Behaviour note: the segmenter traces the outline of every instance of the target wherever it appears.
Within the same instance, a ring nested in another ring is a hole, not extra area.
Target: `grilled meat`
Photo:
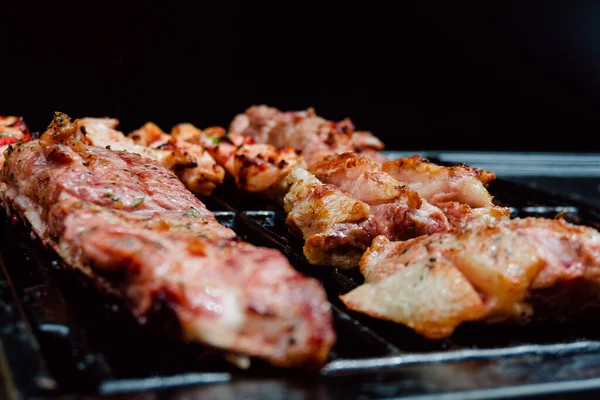
[[[284,198],[284,209],[288,214],[287,223],[291,230],[302,235],[305,240],[304,253],[310,263],[321,265],[330,265],[343,268],[357,267],[360,257],[377,235],[384,235],[394,240],[406,239],[435,232],[450,230],[443,212],[421,200],[417,194],[399,186],[393,179],[385,174],[360,174],[364,166],[373,163],[366,158],[356,158],[354,152],[343,155],[334,157],[317,165],[316,171],[334,183],[325,184],[303,168],[295,168],[287,178],[291,186]],[[326,165],[330,167],[326,173]]]
[[[302,151],[306,163],[309,168],[324,157],[333,154],[348,152],[362,153],[377,162],[383,162],[388,160],[378,151],[383,149],[383,143],[369,132],[357,131],[349,118],[339,122],[329,121],[316,115],[314,110],[281,112],[275,108],[260,105],[248,108],[244,114],[237,115],[230,125],[230,133],[251,137],[258,143],[268,144],[278,147],[290,146]]]
[[[188,188],[197,195],[209,195],[217,185],[223,182],[224,171],[201,146],[192,145],[176,140],[165,134],[157,127],[150,123],[144,124],[143,130],[139,130],[130,136],[126,136],[121,132],[116,130],[119,121],[115,119],[85,118],[78,120],[78,125],[86,143],[96,146],[117,150],[132,152],[159,161],[166,167],[175,172]]]
[[[489,183],[496,178],[493,173],[465,165],[460,165],[448,167],[435,164],[424,158],[414,154],[411,158],[402,158],[384,163],[381,169],[393,177],[401,181],[430,203],[440,208],[445,214],[453,229],[459,229],[474,220],[482,218],[493,219],[508,219],[510,214],[509,209],[504,207],[500,207],[493,204],[493,197],[487,190]]]
[[[182,142],[202,146],[227,172],[234,180],[237,187],[247,192],[259,192],[278,200],[286,192],[288,187],[285,179],[290,170],[296,167],[305,167],[300,151],[289,147],[276,148],[269,145],[255,143],[252,138],[234,134],[227,134],[223,128],[217,127],[208,128],[203,131],[188,123],[177,124],[172,130],[171,136]],[[136,136],[144,132],[137,132]],[[146,143],[152,142],[146,139]]]
[[[426,234],[449,231],[450,227],[446,218],[440,209],[427,203],[419,194],[381,170],[378,165],[367,157],[353,153],[344,153],[326,157],[320,162],[312,166],[310,171],[323,183],[332,184],[343,190],[355,199],[363,201],[370,206],[371,213],[379,222],[382,229],[380,233],[392,240],[403,240]]]
[[[402,242],[391,242],[383,236],[377,237],[359,263],[366,280],[364,284],[341,297],[349,308],[380,318],[403,323],[428,338],[437,339],[449,336],[460,323],[467,321],[478,321],[496,322],[508,320],[528,321],[536,309],[550,309],[550,314],[555,314],[559,308],[573,311],[598,306],[598,292],[600,285],[600,233],[591,228],[574,225],[559,219],[524,218],[490,223],[479,221],[453,233],[439,233]]]
[[[396,160],[387,162],[382,165],[382,170],[406,184],[414,190],[418,192],[420,196],[435,205],[453,201],[473,207],[488,207],[493,206],[492,197],[487,190],[487,186],[496,176],[492,173],[476,168],[463,165],[448,167],[437,165],[417,155],[407,158],[400,158]]]
[[[496,206],[473,208],[466,204],[462,204],[455,201],[444,202],[436,205],[445,215],[452,230],[457,230],[461,229],[470,223],[477,221],[486,221],[490,222],[502,220],[508,220],[510,217],[510,209],[506,207]]]
[[[291,230],[299,234],[304,238],[305,242],[303,251],[310,264],[329,265],[344,268],[351,268],[356,267],[360,258],[380,229],[375,218],[370,215],[370,209],[369,205],[352,197],[333,185],[326,185],[304,169],[296,168],[288,175],[288,183],[292,186],[284,198],[284,209],[288,213],[287,223]]]
[[[194,161],[189,157],[182,154],[178,150],[162,149],[154,149],[143,145],[137,144],[130,138],[125,136],[122,132],[115,130],[119,123],[118,119],[108,118],[83,118],[76,121],[79,128],[78,134],[83,142],[94,146],[101,147],[118,151],[125,151],[141,155],[158,161],[167,168],[173,170],[180,165],[187,166],[193,165]]]
[[[319,283],[296,272],[281,253],[271,249],[255,247],[239,240],[231,230],[220,225],[200,201],[184,187],[177,177],[158,162],[131,152],[110,150],[85,144],[81,140],[79,122],[72,123],[66,115],[57,113],[51,125],[38,141],[14,145],[7,150],[6,163],[0,174],[0,197],[5,208],[16,212],[27,221],[43,243],[53,248],[69,266],[86,274],[97,284],[110,288],[141,321],[147,317],[155,306],[163,304],[173,311],[180,325],[182,339],[200,342],[234,354],[260,357],[280,366],[320,366],[326,359],[334,340],[329,304]]]
[[[20,142],[26,142],[32,140],[29,130],[22,116],[0,116],[0,166],[2,166],[4,159],[3,153],[8,147],[8,145]]]
[[[227,171],[234,179],[237,187],[245,191],[263,193],[268,196],[276,199],[286,193],[288,186],[286,179],[289,172],[295,167],[306,167],[300,152],[290,147],[278,148],[265,144],[249,143],[247,138],[237,135],[229,135],[219,143],[208,150],[220,165],[224,166]]]
[[[225,175],[224,170],[201,145],[178,139],[177,136],[169,135],[164,132],[155,124],[148,122],[139,129],[133,132],[129,136],[133,142],[153,149],[172,152],[180,162],[172,168],[189,190],[199,195],[210,195],[217,185],[222,183]]]
[[[274,108],[263,106],[255,106],[247,109],[245,113],[237,116],[231,124],[230,131],[235,136],[241,135],[252,138],[259,143],[266,143],[276,146],[291,146],[302,150],[308,171],[324,184],[332,184],[346,192],[351,196],[369,205],[370,222],[376,225],[375,231],[393,240],[402,240],[421,235],[461,228],[470,221],[482,218],[489,219],[503,219],[509,216],[508,209],[494,206],[484,184],[494,178],[493,174],[467,167],[448,168],[437,166],[417,157],[393,162],[386,160],[378,151],[384,147],[379,140],[369,133],[356,131],[349,119],[336,123],[318,117],[312,109],[296,112],[282,112]],[[350,257],[344,257],[342,263],[349,268],[356,257],[356,251],[362,247],[370,234],[356,234],[356,229],[352,229],[353,235],[361,240],[352,240]],[[297,214],[289,220],[291,226],[303,231],[302,226],[293,222],[299,218]],[[312,257],[311,262],[328,260],[330,257]],[[327,242],[328,252],[333,251],[335,240]],[[245,157],[249,166],[256,157],[250,155]],[[473,175],[477,172],[480,179],[473,182]],[[480,202],[482,194],[487,202]],[[317,194],[310,199],[320,198]],[[297,182],[292,176],[290,182]],[[304,232],[304,239],[309,239]]]

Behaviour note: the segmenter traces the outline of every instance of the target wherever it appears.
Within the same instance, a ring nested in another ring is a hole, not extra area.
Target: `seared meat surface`
[[[437,165],[417,155],[407,158],[400,158],[396,160],[387,162],[382,165],[382,170],[408,185],[425,199],[433,204],[445,203],[453,201],[473,207],[488,207],[493,206],[492,197],[487,190],[487,186],[496,176],[492,173],[481,169],[463,165],[449,167]]]
[[[143,320],[157,304],[163,304],[173,311],[180,325],[182,339],[197,341],[237,355],[261,357],[276,365],[317,367],[325,363],[334,340],[329,304],[319,283],[296,272],[282,254],[272,249],[255,247],[239,240],[233,231],[220,225],[200,201],[184,187],[177,177],[160,163],[131,152],[110,150],[85,144],[81,140],[82,121],[71,122],[65,114],[57,114],[49,128],[39,140],[12,146],[7,150],[6,162],[0,174],[0,197],[5,208],[17,213],[31,224],[33,230],[44,244],[52,247],[64,260],[67,265],[88,275],[93,281],[120,296],[133,314]]]
[[[276,148],[272,145],[255,143],[252,138],[232,134],[224,135],[215,144],[206,148],[218,163],[224,167],[228,173],[234,180],[237,187],[244,191],[261,193],[277,201],[287,192],[288,186],[286,179],[287,175],[293,168],[305,166],[301,151],[290,147],[284,147]]]
[[[450,227],[445,216],[441,210],[429,204],[406,185],[380,170],[378,165],[367,157],[353,153],[345,153],[326,157],[318,163],[312,166],[311,171],[321,182],[328,184],[333,184],[346,192],[355,199],[363,201],[370,206],[371,213],[379,222],[382,229],[380,233],[392,240],[403,240],[431,233],[448,231]]]
[[[0,168],[4,161],[4,152],[8,147],[8,145],[20,142],[26,142],[32,140],[29,130],[22,116],[0,116]]]
[[[248,108],[244,114],[239,114],[232,122],[229,129],[230,133],[251,137],[258,143],[268,144],[278,147],[288,146],[302,151],[308,168],[326,156],[339,153],[352,152],[362,153],[380,164],[388,159],[378,152],[384,147],[382,142],[370,133],[363,131],[356,131],[352,122],[348,119],[338,122],[329,121],[316,115],[312,108],[305,111],[291,111],[283,112],[275,108],[261,105]]]
[[[201,130],[189,123],[182,123],[173,127],[170,135],[166,134],[153,124],[147,124],[139,130],[133,132],[131,136],[136,142],[155,147],[160,147],[171,138],[192,148],[200,147],[215,160],[220,167],[224,168],[228,175],[232,177],[237,187],[244,191],[261,193],[278,200],[288,189],[285,178],[291,169],[305,166],[302,156],[301,151],[288,147],[277,148],[266,144],[257,144],[252,138],[233,134],[227,134],[223,128],[213,127]],[[184,183],[186,177],[182,176]]]
[[[304,169],[295,168],[287,178],[291,186],[284,198],[284,209],[288,214],[287,223],[291,230],[300,234],[305,240],[304,253],[310,263],[314,264],[350,268],[356,267],[360,258],[376,236],[383,235],[393,240],[407,239],[436,232],[444,232],[449,230],[449,226],[443,213],[437,208],[426,203],[415,193],[402,186],[384,173],[362,173],[372,162],[353,153],[346,153],[326,160],[316,165],[315,169],[319,176],[327,179],[325,183]]]
[[[479,320],[493,322],[511,320],[528,321],[538,306],[555,314],[559,308],[571,311],[579,311],[588,307],[598,307],[598,293],[600,286],[600,233],[592,228],[573,225],[560,219],[525,218],[489,223],[482,221],[470,224],[459,231],[451,233],[439,233],[402,242],[391,242],[383,236],[378,236],[359,262],[366,282],[341,298],[349,308],[377,317],[403,323],[428,338],[436,339],[449,336],[461,322]]]
[[[287,223],[291,230],[300,234],[305,240],[303,252],[311,264],[336,266],[342,268],[351,268],[356,267],[361,256],[381,229],[378,225],[378,221],[371,215],[369,205],[352,197],[335,186],[323,184],[313,175],[301,168],[295,168],[288,176],[288,181],[291,186],[284,198],[284,209],[288,213]]]
[[[92,145],[116,150],[132,152],[159,161],[167,168],[175,172],[189,190],[199,195],[209,195],[217,185],[223,182],[224,171],[206,151],[200,145],[193,145],[175,139],[161,131],[156,125],[149,123],[128,137],[121,132],[116,130],[119,122],[117,119],[102,118],[84,118],[79,120],[78,126],[85,142]]]
[[[383,163],[382,170],[405,184],[430,203],[440,208],[445,214],[453,229],[459,229],[471,221],[479,219],[509,219],[509,209],[493,205],[493,197],[487,190],[489,183],[496,178],[493,173],[465,165],[447,166],[442,166],[435,164],[424,158],[414,154],[411,158],[401,158]]]
[[[337,123],[326,120],[316,115],[313,110],[283,112],[268,106],[253,106],[235,118],[230,126],[230,136],[251,138],[257,142],[277,146],[289,146],[302,150],[307,170],[312,176],[310,185],[296,172],[286,181],[296,186],[284,199],[287,211],[294,213],[288,219],[291,229],[301,233],[306,241],[305,253],[311,263],[327,264],[349,268],[356,264],[360,251],[373,235],[383,235],[392,240],[404,240],[418,236],[461,228],[471,221],[481,219],[504,219],[509,217],[509,209],[494,206],[485,186],[495,175],[464,166],[450,168],[438,166],[416,157],[390,162],[378,152],[384,145],[370,133],[357,131],[348,119]],[[337,208],[341,203],[328,201],[334,198],[347,203],[348,196],[368,206],[368,215],[358,224],[348,225],[348,219],[354,221],[354,216],[339,217],[347,208]],[[324,229],[316,234],[301,221],[310,222],[311,218],[323,218]],[[316,213],[326,198],[327,206],[337,209]],[[249,165],[258,158],[250,151],[244,158]],[[297,192],[302,192],[304,197],[298,197]],[[310,195],[309,190],[318,190]],[[329,215],[337,215],[333,220]],[[298,186],[306,187],[299,191]]]
[[[177,157],[185,159],[181,163],[175,166],[174,171],[190,191],[200,195],[210,195],[216,186],[222,183],[225,175],[223,167],[218,164],[203,146],[180,139],[174,135],[169,135],[164,132],[155,124],[149,122],[129,135],[135,143],[147,146],[153,149],[172,151]],[[186,164],[185,157],[189,160]]]

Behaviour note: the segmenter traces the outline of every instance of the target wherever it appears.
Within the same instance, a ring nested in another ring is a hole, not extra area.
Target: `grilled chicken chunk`
[[[177,136],[169,135],[164,132],[155,124],[148,122],[139,129],[132,132],[129,136],[135,143],[141,145],[158,150],[166,150],[174,153],[176,157],[182,159],[181,164],[176,165],[174,170],[177,175],[183,182],[189,190],[199,195],[210,195],[217,185],[223,183],[225,172],[224,170],[201,145],[178,139]],[[186,164],[185,159],[188,160]]]
[[[306,166],[300,152],[290,147],[277,149],[273,146],[262,144],[245,144],[238,147],[232,148],[222,143],[213,149],[216,160],[230,160],[228,171],[234,178],[237,186],[244,191],[259,192],[274,196],[281,195],[287,192],[288,186],[286,177],[293,168]]]
[[[32,140],[29,130],[22,116],[0,116],[0,168],[4,161],[4,152],[8,147],[8,145],[20,142],[26,142]]]
[[[370,214],[370,209],[369,205],[352,197],[333,185],[325,185],[304,169],[296,168],[290,172],[287,179],[291,186],[284,198],[284,209],[288,213],[287,223],[291,230],[302,235],[305,240],[304,249],[304,255],[311,264],[336,266],[342,268],[351,268],[356,267],[360,258],[379,231],[376,220]]]
[[[493,173],[465,165],[447,167],[434,164],[416,154],[409,158],[402,158],[384,163],[381,169],[404,183],[426,200],[441,209],[445,214],[453,229],[460,229],[471,221],[482,218],[487,219],[509,219],[510,212],[508,208],[496,206],[492,203],[493,197],[487,190],[489,183],[496,178]]]
[[[493,206],[492,197],[487,190],[488,183],[496,178],[493,173],[476,168],[463,165],[448,167],[437,165],[417,155],[407,158],[400,158],[394,161],[385,162],[382,166],[382,170],[406,184],[412,189],[418,192],[420,196],[435,205],[452,201],[468,205],[475,208]]]
[[[193,145],[176,140],[165,134],[154,124],[148,123],[141,129],[126,137],[122,132],[115,130],[119,122],[117,119],[84,118],[77,121],[86,142],[92,145],[116,150],[132,152],[159,161],[166,167],[175,172],[188,188],[197,195],[209,195],[217,185],[223,182],[224,171],[201,146]]]
[[[478,320],[492,322],[511,320],[527,321],[538,307],[555,314],[558,308],[574,311],[589,307],[598,307],[598,293],[600,289],[600,233],[591,228],[573,225],[559,219],[524,218],[490,223],[480,222],[470,224],[460,231],[452,233],[439,233],[402,242],[391,242],[383,236],[377,237],[359,263],[366,280],[364,284],[341,297],[349,308],[379,318],[392,320],[406,325],[428,338],[437,339],[447,337],[461,322]]]
[[[77,121],[79,132],[84,142],[91,145],[119,151],[125,151],[138,154],[158,161],[168,169],[173,170],[180,166],[191,166],[194,162],[192,158],[182,154],[176,149],[154,149],[140,144],[136,144],[131,138],[126,136],[122,132],[115,130],[119,123],[118,119],[108,118],[82,118]]]
[[[435,204],[445,215],[452,230],[459,230],[466,226],[467,224],[478,221],[485,221],[490,222],[504,220],[508,220],[510,217],[510,208],[498,206],[495,205],[488,207],[473,208],[466,204],[462,204],[455,201],[450,201],[448,202]]]
[[[244,191],[261,193],[278,200],[287,190],[288,186],[285,179],[290,170],[296,167],[306,167],[300,151],[289,147],[276,148],[270,145],[255,143],[253,138],[234,134],[227,134],[223,128],[213,127],[202,131],[191,124],[187,123],[175,126],[170,134],[179,140],[204,147],[217,163],[223,167],[234,180],[237,187]]]
[[[383,149],[383,143],[369,132],[357,131],[349,118],[339,122],[328,121],[316,115],[312,108],[305,111],[293,111],[283,112],[274,108],[260,105],[248,108],[244,114],[237,115],[232,122],[229,129],[230,133],[251,137],[258,143],[269,144],[279,148],[287,146],[302,150],[306,164],[309,168],[324,157],[333,154],[348,152],[362,153],[380,164],[387,160],[386,156],[380,155],[379,150]]]
[[[302,235],[305,240],[304,253],[310,263],[321,265],[330,265],[343,268],[351,268],[356,267],[361,256],[376,235],[384,235],[393,240],[407,239],[422,235],[449,230],[449,226],[443,213],[437,208],[427,204],[415,193],[399,185],[397,181],[383,173],[363,173],[364,170],[376,165],[366,157],[357,157],[353,152],[327,159],[314,167],[320,177],[325,177],[330,183],[324,183],[304,169],[295,168],[287,178],[291,186],[284,198],[284,209],[288,214],[287,223],[291,230]]]
[[[152,310],[162,304],[170,309],[180,325],[179,338],[203,343],[234,354],[261,357],[276,365],[317,367],[324,363],[334,340],[330,310],[324,291],[317,281],[303,276],[293,269],[282,254],[272,249],[255,247],[239,240],[233,231],[220,225],[200,201],[184,187],[177,177],[158,162],[131,152],[117,151],[88,145],[80,141],[79,122],[71,123],[66,115],[57,113],[51,125],[39,140],[12,146],[7,152],[6,163],[0,174],[0,198],[5,208],[15,212],[28,221],[41,241],[55,250],[69,266],[86,274],[92,281],[118,295],[139,320],[152,317]]]
[[[363,201],[370,206],[371,213],[380,223],[382,229],[380,233],[392,240],[404,240],[417,236],[451,230],[446,217],[440,209],[427,203],[419,194],[381,170],[378,165],[367,157],[353,153],[344,153],[326,157],[320,162],[312,166],[310,170],[321,182],[334,185],[346,192],[355,199]]]

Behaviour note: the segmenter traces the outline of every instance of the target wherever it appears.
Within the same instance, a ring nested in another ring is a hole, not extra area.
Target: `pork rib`
[[[29,222],[41,241],[55,250],[69,266],[86,274],[96,283],[106,285],[121,298],[135,316],[142,318],[148,315],[155,305],[164,304],[172,310],[181,327],[181,338],[196,341],[237,355],[261,357],[276,365],[316,367],[324,364],[334,340],[330,310],[324,291],[317,281],[299,274],[277,250],[256,247],[240,241],[231,230],[220,225],[200,201],[184,187],[177,177],[158,162],[130,152],[118,151],[87,145],[79,140],[80,121],[71,122],[66,115],[57,113],[52,123],[39,140],[13,146],[7,150],[6,164],[0,174],[0,194],[3,205]]]

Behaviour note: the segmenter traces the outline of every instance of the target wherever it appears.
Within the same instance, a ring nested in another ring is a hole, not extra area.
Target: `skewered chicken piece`
[[[131,133],[129,136],[134,143],[158,150],[166,150],[192,161],[190,164],[181,163],[173,168],[178,177],[182,180],[186,187],[196,194],[201,195],[210,195],[217,185],[223,183],[225,172],[224,170],[201,145],[191,143],[165,133],[155,124],[148,122],[139,129]]]
[[[217,127],[209,128],[202,131],[190,123],[176,125],[170,134],[178,140],[203,146],[219,164],[224,167],[227,172],[234,180],[238,188],[245,191],[262,193],[277,201],[288,189],[285,178],[292,168],[306,166],[301,155],[301,151],[288,147],[276,148],[270,145],[255,143],[252,138],[234,134],[227,134],[223,128]]]
[[[589,227],[577,226],[558,219],[525,218],[490,223],[476,222],[455,233],[439,233],[402,242],[391,242],[383,236],[378,236],[359,262],[366,283],[340,297],[349,308],[378,318],[392,320],[406,325],[428,338],[437,339],[449,336],[459,324],[468,321],[498,322],[508,320],[527,321],[537,309],[544,309],[554,315],[561,309],[573,311],[599,306],[598,297],[600,285],[600,233]]]
[[[251,137],[258,143],[268,144],[278,147],[289,146],[302,151],[306,164],[309,168],[326,156],[339,153],[354,152],[365,155],[378,163],[387,161],[386,157],[378,152],[384,148],[383,143],[369,132],[357,131],[349,118],[339,122],[329,121],[316,115],[313,108],[303,111],[293,111],[283,112],[271,107],[260,105],[248,108],[244,114],[237,115],[232,122],[229,129],[230,133]]]
[[[175,175],[158,162],[129,151],[116,151],[89,145],[81,141],[83,132],[109,126],[107,121],[78,120],[72,123],[66,115],[57,113],[52,123],[39,140],[15,145],[7,149],[6,162],[0,174],[0,199],[7,210],[15,212],[28,222],[41,241],[55,250],[67,266],[83,273],[99,286],[120,297],[131,312],[142,321],[154,318],[153,310],[163,307],[171,311],[179,324],[176,334],[180,339],[200,342],[235,355],[261,357],[276,365],[318,367],[326,361],[334,339],[329,303],[318,281],[303,276],[293,269],[284,256],[276,250],[256,247],[240,241],[233,231],[217,223],[216,219],[194,195],[186,189]]]

